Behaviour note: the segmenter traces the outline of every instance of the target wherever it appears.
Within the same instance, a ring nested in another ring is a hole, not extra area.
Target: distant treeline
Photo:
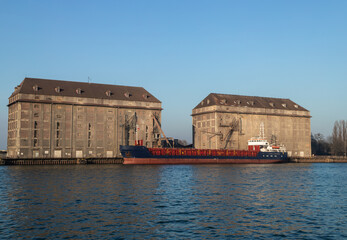
[[[311,138],[312,154],[319,155],[327,155],[346,156],[347,148],[347,121],[343,120],[339,120],[341,121],[336,121],[333,128],[332,134],[330,137],[326,138],[321,134],[319,133],[312,135],[311,134]]]

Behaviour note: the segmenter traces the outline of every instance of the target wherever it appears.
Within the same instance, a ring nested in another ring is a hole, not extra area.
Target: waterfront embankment
[[[0,165],[65,165],[88,164],[123,164],[123,158],[83,158],[53,159],[22,159],[6,158],[2,158],[0,161]],[[303,158],[295,157],[289,158],[289,163],[347,163],[347,157],[339,156],[315,156],[311,157]]]
[[[0,165],[65,165],[86,164],[122,164],[123,162],[123,158],[80,158],[58,159],[22,159],[6,158],[2,158],[4,159],[0,159]]]
[[[347,157],[341,156],[314,156],[310,157],[304,158],[297,157],[293,157],[289,159],[289,162],[294,163],[347,163]]]

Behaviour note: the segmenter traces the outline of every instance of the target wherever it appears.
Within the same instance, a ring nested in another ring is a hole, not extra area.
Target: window
[[[82,92],[81,88],[77,88],[76,91],[77,94],[81,94]]]
[[[220,102],[220,104],[224,105],[224,103],[225,105],[227,101],[226,100],[226,99],[222,99]]]
[[[61,128],[61,124],[60,122],[56,122],[56,135],[55,137],[56,147],[60,147],[61,146],[62,136]]]
[[[110,97],[112,94],[113,93],[109,90],[106,91],[106,96]]]
[[[87,134],[88,142],[88,147],[91,147],[92,145],[92,140],[91,142],[92,134],[91,130],[92,126],[91,123],[88,123],[88,130]]]
[[[239,122],[239,132],[241,135],[242,131],[242,120],[240,117]]]
[[[60,93],[61,92],[61,88],[59,86],[55,88],[55,92]]]
[[[148,140],[148,129],[149,129],[147,125],[146,127],[145,136],[146,134],[145,139]]]

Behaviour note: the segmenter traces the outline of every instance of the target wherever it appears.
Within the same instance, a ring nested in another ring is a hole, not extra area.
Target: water
[[[340,239],[347,238],[347,164],[281,164],[279,165],[190,165],[156,166],[90,165],[62,166],[0,166],[0,239],[181,239]]]

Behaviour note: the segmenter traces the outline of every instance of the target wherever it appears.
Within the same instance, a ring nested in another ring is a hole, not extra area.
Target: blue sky
[[[147,1],[115,0],[105,1],[37,0],[27,1],[0,0],[0,102],[0,149],[6,149],[7,127],[7,107],[8,99],[14,88],[26,77],[32,77],[86,82],[90,76],[91,82],[135,86],[142,86],[163,102],[162,125],[166,135],[191,141],[191,110],[211,92],[270,97],[289,98],[311,111],[312,118],[311,125],[313,133],[322,133],[326,136],[330,135],[335,120],[347,119],[347,1],[275,0],[205,1],[201,0],[169,1]]]

